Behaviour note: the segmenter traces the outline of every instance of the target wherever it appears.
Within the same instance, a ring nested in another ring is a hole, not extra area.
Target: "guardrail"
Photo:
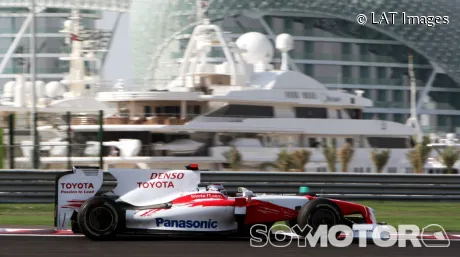
[[[233,172],[203,171],[201,176],[202,186],[213,183],[223,183],[229,193],[235,193],[238,187],[245,187],[256,193],[287,194],[296,194],[300,186],[308,186],[310,191],[331,198],[351,200],[421,200],[444,201],[460,201],[460,175],[402,174],[372,174],[350,173],[311,173],[289,172],[247,172],[237,171]],[[0,174],[0,203],[54,203],[54,182],[56,175],[64,171],[16,170],[2,170]],[[103,191],[107,191],[116,186],[116,181],[107,171],[104,175]]]

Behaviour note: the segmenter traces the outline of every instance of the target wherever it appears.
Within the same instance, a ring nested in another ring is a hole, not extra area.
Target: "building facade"
[[[365,109],[365,118],[375,118],[405,123],[410,114],[410,87],[408,71],[408,56],[410,52],[413,56],[417,90],[417,110],[421,117],[421,124],[425,132],[460,132],[460,79],[460,47],[456,42],[460,35],[460,30],[455,15],[460,9],[460,2],[448,0],[430,1],[406,0],[364,0],[354,1],[344,0],[266,1],[216,0],[214,1],[202,1],[207,7],[207,12],[212,21],[222,26],[233,40],[245,32],[254,31],[262,32],[274,40],[277,34],[288,33],[295,37],[295,49],[289,53],[293,63],[291,69],[296,69],[316,79],[332,89],[355,90],[364,90],[364,96],[374,101],[374,107]],[[135,71],[137,77],[154,78],[158,80],[169,79],[173,74],[170,65],[177,65],[177,59],[183,55],[189,34],[197,21],[196,1],[178,0],[163,1],[159,0],[134,0],[131,6]],[[391,11],[406,12],[406,15],[437,15],[441,17],[448,17],[448,24],[403,24],[397,14],[395,22],[388,24],[371,24],[372,12],[377,15],[376,21],[381,13]],[[367,14],[369,24],[363,25],[358,24],[356,18],[358,14]],[[274,61],[275,66],[279,68],[280,60],[278,53]],[[220,58],[222,53],[215,52],[213,57]]]
[[[37,79],[45,82],[61,80],[69,69],[69,62],[61,60],[58,58],[68,56],[70,52],[70,46],[65,43],[67,35],[59,32],[63,27],[64,21],[69,18],[71,10],[69,9],[48,8],[37,14],[36,21],[36,69]],[[29,11],[27,8],[2,8],[0,11],[0,58],[5,58],[8,50],[13,43],[20,30],[27,18]],[[30,26],[27,26],[11,57],[0,75],[0,84],[4,85],[7,81],[14,80],[16,74],[30,74],[30,41],[31,35],[30,30]],[[82,10],[82,25],[89,30],[94,28],[96,19],[101,18],[101,14],[97,11],[88,11]]]
[[[34,0],[36,15],[35,23],[36,39],[36,79],[45,82],[62,80],[69,70],[69,62],[60,60],[59,58],[68,56],[70,52],[70,46],[65,44],[67,35],[63,33],[58,32],[63,29],[64,22],[70,17],[72,9],[79,9],[82,24],[85,28],[91,30],[95,28],[97,20],[102,18],[102,12],[106,11],[122,13],[126,12],[130,9],[131,0],[39,0]],[[30,40],[31,36],[30,25],[30,14],[31,0],[0,0],[0,88],[9,81],[14,80],[16,74],[24,74],[25,78],[30,78]],[[7,54],[9,50],[13,50],[12,55]],[[13,43],[17,41],[16,45]]]

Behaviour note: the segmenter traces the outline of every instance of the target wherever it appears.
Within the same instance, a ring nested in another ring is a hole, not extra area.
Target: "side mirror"
[[[242,193],[249,190],[245,189],[247,188],[242,187],[238,187],[237,191],[239,192],[237,193]]]
[[[248,190],[247,190],[243,192],[242,195],[244,197],[253,197],[253,192]]]

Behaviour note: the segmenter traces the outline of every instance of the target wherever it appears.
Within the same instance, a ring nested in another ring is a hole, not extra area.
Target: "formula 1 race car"
[[[271,227],[274,223],[283,221],[301,236],[314,231],[321,223],[330,226],[341,224],[351,227],[355,224],[366,224],[374,229],[378,225],[372,208],[351,202],[324,198],[313,195],[276,195],[256,194],[244,188],[239,188],[236,196],[229,196],[222,185],[210,185],[200,189],[200,172],[196,164],[190,164],[183,170],[108,169],[108,172],[117,180],[117,186],[108,192],[103,193],[100,191],[103,181],[103,170],[92,167],[74,167],[72,171],[61,174],[56,178],[56,198],[55,225],[58,231],[68,229],[70,222],[73,233],[82,233],[87,237],[94,240],[103,240],[112,238],[117,235],[130,234],[154,234],[181,235],[210,234],[228,236],[249,236],[251,226],[262,224]],[[360,215],[352,219],[350,215]],[[311,230],[300,229],[307,227]]]

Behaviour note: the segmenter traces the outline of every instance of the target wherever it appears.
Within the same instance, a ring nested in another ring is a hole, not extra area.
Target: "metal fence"
[[[235,193],[238,187],[245,187],[257,193],[286,194],[294,194],[298,192],[300,186],[308,186],[310,191],[331,198],[351,200],[420,200],[443,201],[460,201],[460,176],[456,175],[401,174],[370,174],[324,173],[274,172],[243,172],[239,171],[233,172],[203,171],[201,176],[202,186],[212,183],[222,183],[230,193]],[[0,175],[0,203],[52,203],[54,199],[54,185],[56,175],[63,171],[14,170],[1,170]],[[102,191],[107,191],[116,186],[116,180],[106,171]]]

